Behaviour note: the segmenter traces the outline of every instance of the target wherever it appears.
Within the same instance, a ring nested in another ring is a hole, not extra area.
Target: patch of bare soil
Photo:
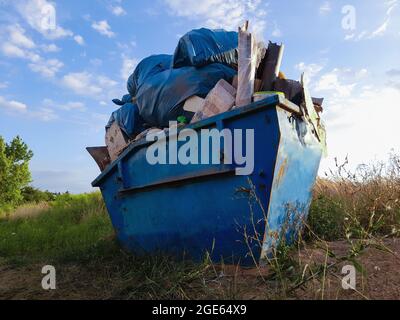
[[[305,282],[301,287],[293,289],[293,283],[288,284],[286,290],[282,291],[282,282],[275,278],[270,278],[270,272],[269,268],[255,269],[245,269],[234,266],[216,266],[212,277],[205,279],[199,279],[192,283],[188,287],[187,297],[193,299],[316,299],[381,299],[396,300],[400,299],[400,239],[394,239],[385,241],[384,246],[370,246],[361,255],[355,258],[362,267],[363,272],[357,271],[356,290],[343,290],[342,285],[342,267],[352,263],[347,261],[339,263],[334,258],[326,256],[326,250],[312,246],[302,249],[295,256],[302,268],[306,269],[316,265],[322,268],[319,274]],[[140,287],[139,279],[122,277],[117,266],[107,265],[88,266],[84,265],[55,265],[57,272],[57,289],[48,291],[42,289],[41,282],[43,276],[41,272],[43,265],[33,265],[21,267],[13,267],[0,262],[0,299],[127,299],[135,297],[135,290]],[[338,256],[344,256],[348,254],[350,248],[347,242],[333,242],[328,244],[329,249]]]
[[[295,291],[295,296],[300,299],[347,299],[400,300],[400,239],[393,239],[386,241],[380,245],[373,245],[367,248],[360,256],[356,257],[357,264],[361,266],[363,270],[356,270],[356,283],[355,290],[344,290],[342,287],[342,280],[344,276],[341,272],[344,265],[352,265],[351,261],[344,262],[337,265],[326,271],[325,281],[321,277],[317,280],[310,281],[303,290],[299,289]],[[323,263],[326,261],[328,266],[334,264],[335,260],[329,257],[326,259],[326,251],[321,249],[307,249],[302,252],[303,258],[311,263]],[[329,248],[338,256],[343,256],[350,251],[349,244],[345,242],[334,242],[329,244]]]

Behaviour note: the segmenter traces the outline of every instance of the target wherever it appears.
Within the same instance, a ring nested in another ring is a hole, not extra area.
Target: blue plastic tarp
[[[148,78],[138,89],[136,97],[140,113],[145,122],[151,126],[166,127],[169,125],[169,121],[176,121],[179,116],[184,116],[188,117],[194,114],[187,114],[183,109],[184,101],[194,95],[204,97],[208,94],[220,79],[230,82],[237,73],[235,70],[225,65],[217,63],[214,63],[201,68],[189,67],[184,67],[177,69],[170,69],[156,74]]]
[[[132,138],[141,132],[145,130],[144,123],[142,118],[139,113],[139,109],[137,105],[130,102],[132,99],[130,95],[125,95],[122,100],[114,99],[113,102],[118,105],[122,105],[119,109],[113,112],[107,125],[106,124],[106,128],[110,128],[113,123],[116,122],[124,133],[129,137]]]
[[[178,68],[186,66],[194,66],[198,67],[213,63],[222,63],[237,68],[238,62],[238,32],[229,32],[222,29],[212,30],[204,28],[189,31],[180,39],[175,51],[173,59],[173,67]]]
[[[150,77],[156,74],[171,68],[172,61],[173,57],[172,55],[161,54],[159,55],[153,55],[144,59],[138,64],[133,73],[129,78],[127,84],[127,88],[130,95],[134,97],[137,93],[137,89]]]

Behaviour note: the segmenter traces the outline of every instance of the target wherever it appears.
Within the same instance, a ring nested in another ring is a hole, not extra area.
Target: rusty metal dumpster
[[[149,164],[145,153],[153,143],[143,139],[133,143],[95,179],[92,185],[100,188],[119,241],[126,248],[136,254],[160,252],[197,260],[202,259],[207,252],[215,262],[223,258],[226,263],[255,264],[270,254],[283,238],[288,243],[293,242],[301,229],[308,212],[322,153],[322,147],[314,128],[304,116],[301,108],[278,95],[249,105],[226,112],[185,127],[195,130],[200,139],[201,129],[254,129],[254,170],[249,175],[236,175],[238,164],[234,161],[230,164]],[[221,156],[226,151],[221,146]]]

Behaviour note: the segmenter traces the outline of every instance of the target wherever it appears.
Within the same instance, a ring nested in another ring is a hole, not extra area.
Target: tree
[[[33,152],[28,147],[19,136],[13,139],[10,143],[6,143],[0,135],[0,207],[11,206],[17,205],[22,199],[22,195],[21,190],[31,182],[31,175],[29,169],[29,162],[33,156]]]

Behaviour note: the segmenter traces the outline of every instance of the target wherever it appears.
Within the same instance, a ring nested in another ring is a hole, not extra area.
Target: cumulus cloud
[[[137,59],[133,58],[132,59],[127,57],[124,54],[122,57],[122,62],[121,75],[122,79],[127,80],[129,76],[130,76],[134,69],[137,65],[139,61]]]
[[[120,6],[110,6],[110,10],[113,15],[117,16],[121,16],[126,15],[126,11]]]
[[[57,59],[51,59],[47,60],[41,59],[41,60],[35,63],[30,63],[29,66],[32,71],[39,73],[43,76],[46,77],[54,77],[64,65],[62,62]]]
[[[84,45],[85,43],[84,39],[83,37],[79,35],[75,35],[74,38],[75,42],[79,44],[80,45]]]
[[[91,26],[92,26],[93,29],[97,31],[101,34],[110,38],[115,36],[115,33],[112,31],[110,26],[106,20],[102,20],[98,22],[94,21]]]
[[[309,64],[303,63],[305,62],[301,62],[296,65],[295,64],[295,69],[302,73],[304,72],[306,74],[307,82],[309,83],[316,75],[320,73],[320,72],[324,67],[323,65],[314,63]]]
[[[31,51],[19,47],[13,43],[7,41],[2,44],[1,49],[2,53],[6,56],[9,57],[20,58],[29,60],[33,62],[38,62],[41,58],[39,55]]]
[[[1,96],[0,97],[0,108],[4,108],[4,109],[12,114],[22,115],[25,117],[35,119],[46,122],[58,119],[58,116],[54,110],[48,106],[44,106],[34,109],[29,108],[25,103],[18,101],[13,100],[9,100]]]
[[[17,46],[25,48],[31,49],[35,47],[35,44],[32,39],[27,36],[26,37],[25,30],[18,24],[7,27],[9,35],[9,37],[10,41]]]
[[[20,14],[31,27],[35,30],[40,33],[45,37],[49,39],[57,39],[69,36],[73,36],[73,32],[69,30],[65,29],[60,26],[56,24],[56,7],[55,3],[45,0],[25,0],[23,1],[19,0],[15,2],[17,10]]]
[[[64,103],[59,103],[55,102],[51,99],[45,99],[44,98],[43,103],[44,108],[49,109],[58,109],[66,111],[80,111],[82,112],[86,110],[86,107],[84,103],[76,101],[72,101]]]
[[[355,71],[351,69],[344,69],[336,68],[331,71],[321,75],[319,79],[311,84],[311,88],[317,92],[323,94],[327,94],[333,98],[346,98],[352,95],[354,89],[357,85],[359,81],[366,77],[368,73],[367,69],[363,69]]]
[[[27,105],[21,102],[13,100],[8,100],[2,96],[0,96],[0,107],[3,108],[4,108],[10,111],[25,112],[27,111]]]
[[[119,83],[105,76],[98,75],[94,75],[88,72],[84,71],[84,72],[73,73],[69,73],[65,75],[62,79],[63,85],[73,91],[74,93],[85,96],[92,96],[102,97],[105,91],[108,91],[114,88]]]
[[[261,0],[205,0],[201,1],[195,0],[164,0],[171,14],[176,16],[183,17],[197,21],[202,25],[213,28],[225,28],[231,30],[237,30],[238,26],[242,24],[246,20],[250,20],[253,31],[259,36],[261,36],[266,27],[265,18],[267,13],[266,8],[266,4]]]
[[[42,45],[40,46],[43,51],[48,53],[51,52],[59,52],[61,50],[57,45],[53,44],[48,44],[50,45]]]
[[[52,77],[63,67],[63,63],[56,59],[43,59],[38,53],[39,49],[45,52],[55,52],[61,49],[54,44],[44,45],[37,46],[25,33],[25,30],[20,25],[16,24],[8,27],[8,39],[4,40],[3,44],[1,45],[0,50],[7,57],[24,59],[30,62],[28,65],[31,70],[40,74],[45,77]]]

